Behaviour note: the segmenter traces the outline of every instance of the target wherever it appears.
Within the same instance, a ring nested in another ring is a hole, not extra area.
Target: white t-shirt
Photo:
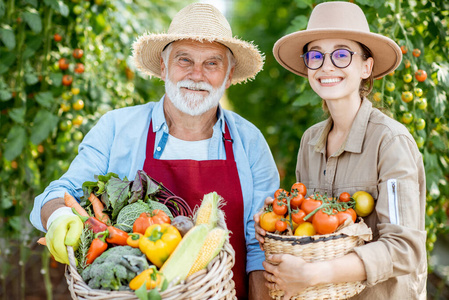
[[[208,159],[208,152],[209,146],[211,139],[207,139],[198,141],[187,141],[179,139],[171,135],[169,135],[165,148],[160,158],[160,159],[165,160],[169,160],[190,159],[199,161]]]

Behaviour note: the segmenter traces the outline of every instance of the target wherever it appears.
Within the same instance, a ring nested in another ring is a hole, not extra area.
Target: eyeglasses
[[[304,59],[305,66],[312,70],[320,69],[324,63],[325,55],[330,53],[330,57],[331,61],[335,67],[340,68],[346,68],[351,64],[353,55],[358,53],[345,49],[337,49],[331,52],[326,52],[324,53],[319,51],[313,50],[307,52],[300,56]],[[364,54],[359,54],[362,55]]]

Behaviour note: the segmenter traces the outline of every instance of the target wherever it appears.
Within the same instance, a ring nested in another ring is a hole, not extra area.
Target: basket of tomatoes
[[[307,187],[302,183],[298,182],[292,185],[291,191],[287,191],[281,188],[276,191],[273,203],[266,208],[260,218],[260,225],[267,233],[265,239],[264,248],[266,257],[272,254],[289,254],[302,257],[306,262],[312,262],[329,260],[343,256],[352,251],[352,249],[372,239],[371,229],[364,223],[362,218],[370,214],[374,207],[374,200],[368,192],[360,191],[351,195],[346,192],[340,194],[338,198],[330,197],[317,192],[307,196]],[[360,293],[366,286],[359,281],[336,284],[326,284],[310,287],[291,299],[345,299]],[[274,299],[281,299],[284,293],[282,290],[269,289],[270,296]],[[365,202],[362,207],[356,199],[361,199]]]

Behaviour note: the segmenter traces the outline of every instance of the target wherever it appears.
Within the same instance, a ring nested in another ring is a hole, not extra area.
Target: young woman
[[[304,134],[301,140],[296,169],[297,181],[304,183],[308,189],[308,194],[318,192],[336,197],[343,192],[353,193],[360,190],[370,193],[376,201],[375,210],[364,220],[373,232],[373,240],[341,258],[325,262],[307,263],[299,257],[288,255],[273,255],[268,259],[277,265],[264,262],[265,275],[268,287],[285,291],[284,299],[289,299],[308,287],[320,284],[356,281],[364,281],[367,286],[355,299],[425,299],[427,270],[425,241],[426,235],[424,218],[425,208],[425,176],[422,157],[413,138],[404,126],[375,109],[366,97],[372,89],[373,79],[381,77],[393,71],[401,61],[402,56],[399,46],[389,38],[370,32],[364,13],[357,5],[346,2],[328,2],[317,5],[311,14],[307,29],[283,37],[275,44],[273,52],[278,62],[287,69],[300,76],[307,77],[312,88],[323,100],[323,107],[330,114],[328,119],[309,128]],[[259,226],[259,213],[254,217],[257,238],[263,248],[265,231]],[[274,199],[266,198],[265,205],[270,204]]]

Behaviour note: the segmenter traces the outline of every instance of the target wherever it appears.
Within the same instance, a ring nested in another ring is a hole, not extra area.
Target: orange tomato
[[[351,208],[350,208],[345,211],[341,211],[336,214],[337,217],[339,222],[339,225],[343,224],[347,218],[351,218],[353,222],[355,222],[357,217],[355,210]]]
[[[284,217],[279,215],[278,215],[272,211],[270,212],[265,212],[261,215],[260,220],[260,224],[261,228],[268,232],[274,232],[276,229],[275,225],[277,221],[282,219]]]

